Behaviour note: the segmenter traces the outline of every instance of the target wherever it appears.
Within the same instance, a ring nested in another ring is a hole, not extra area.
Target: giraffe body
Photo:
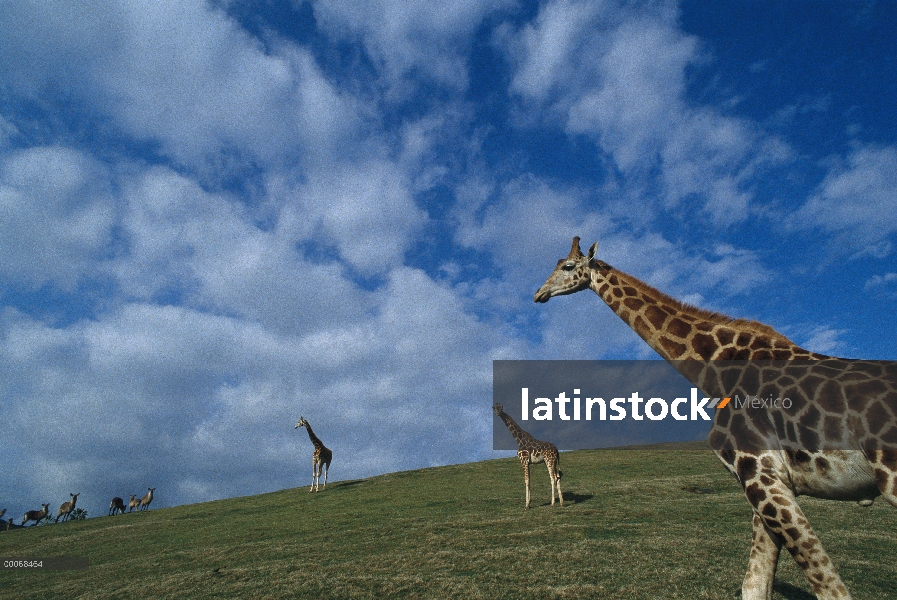
[[[897,373],[892,365],[874,361],[853,361],[829,357],[802,349],[770,326],[754,321],[731,318],[684,304],[595,258],[597,242],[584,257],[577,237],[567,258],[559,260],[554,272],[534,297],[535,302],[547,302],[551,297],[591,289],[621,318],[656,351],[706,394],[733,390],[721,384],[727,361],[746,361],[742,377],[794,391],[805,400],[791,412],[716,410],[708,442],[728,470],[739,480],[753,509],[751,553],[742,589],[743,600],[770,600],[779,553],[783,544],[803,571],[819,600],[843,599],[851,597],[795,497],[802,495],[839,500],[853,500],[867,507],[880,494],[897,507]],[[785,369],[767,370],[750,365],[756,361],[798,361],[805,366],[792,378]]]
[[[312,459],[313,473],[313,480],[309,492],[317,492],[322,472],[324,477],[323,489],[326,489],[326,482],[330,464],[332,460],[332,451],[326,447],[314,433],[309,423],[301,416],[295,428],[306,427],[310,440],[314,446],[314,450]]]
[[[518,444],[518,450],[517,455],[523,469],[525,486],[525,509],[529,509],[531,497],[530,490],[530,464],[545,463],[548,471],[551,483],[551,505],[555,505],[555,492],[556,490],[560,504],[563,507],[563,497],[560,485],[562,473],[559,469],[559,453],[557,448],[553,443],[538,440],[524,430],[504,411],[502,405],[496,404],[493,408],[495,415],[501,418]]]

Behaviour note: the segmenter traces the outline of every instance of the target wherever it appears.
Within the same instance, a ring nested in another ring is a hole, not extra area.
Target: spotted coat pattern
[[[523,469],[526,494],[525,508],[530,509],[530,464],[536,464],[544,462],[547,468],[551,482],[551,505],[555,505],[555,490],[559,498],[560,505],[563,506],[563,497],[560,485],[560,480],[563,474],[559,469],[559,453],[557,447],[551,442],[540,441],[524,430],[504,411],[502,405],[496,404],[493,407],[494,412],[505,424],[518,445],[517,455]]]
[[[770,600],[780,548],[784,545],[804,573],[818,600],[851,598],[849,593],[797,501],[796,495],[855,501],[866,507],[879,495],[897,507],[897,372],[883,363],[837,359],[804,350],[769,326],[755,321],[731,318],[682,303],[596,258],[597,242],[584,257],[577,237],[567,258],[559,260],[554,272],[534,296],[535,302],[547,302],[551,297],[591,289],[622,319],[661,356],[675,365],[691,382],[708,393],[718,375],[706,361],[819,361],[819,367],[802,370],[800,377],[790,378],[778,370],[777,389],[800,388],[810,400],[792,415],[779,411],[775,420],[765,411],[716,410],[709,442],[724,465],[738,479],[753,510],[751,552],[742,590],[743,600]],[[680,365],[697,365],[701,361],[691,374]],[[826,368],[833,360],[838,368]]]

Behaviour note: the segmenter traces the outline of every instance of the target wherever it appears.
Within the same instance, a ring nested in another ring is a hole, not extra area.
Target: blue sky
[[[897,10],[889,3],[796,3],[606,2],[479,0],[390,2],[383,0],[230,2],[158,2],[5,2],[0,5],[0,412],[0,506],[16,514],[49,501],[55,507],[76,491],[91,515],[104,514],[110,498],[157,488],[156,502],[167,506],[309,484],[311,444],[293,425],[304,415],[334,453],[332,480],[492,457],[491,360],[653,358],[653,353],[590,292],[535,305],[531,299],[576,235],[599,244],[599,257],[683,300],[732,315],[764,320],[810,350],[849,357],[893,359],[897,325],[897,63]]]

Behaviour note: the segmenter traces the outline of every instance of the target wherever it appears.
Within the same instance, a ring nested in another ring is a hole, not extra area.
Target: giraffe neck
[[[780,360],[825,358],[802,349],[771,327],[755,321],[731,318],[682,303],[634,277],[596,260],[592,265],[590,286],[606,304],[662,357],[668,361],[689,360]]]
[[[505,424],[519,446],[521,446],[536,439],[524,430],[506,413],[502,411],[499,416]]]
[[[307,430],[310,440],[316,448],[323,447],[323,443],[317,437],[314,433],[310,425],[306,422],[305,426]]]

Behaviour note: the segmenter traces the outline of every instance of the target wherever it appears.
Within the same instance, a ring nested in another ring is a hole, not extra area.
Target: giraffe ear
[[[589,249],[587,257],[590,262],[595,256],[597,252],[598,245],[597,241],[593,243]]]

